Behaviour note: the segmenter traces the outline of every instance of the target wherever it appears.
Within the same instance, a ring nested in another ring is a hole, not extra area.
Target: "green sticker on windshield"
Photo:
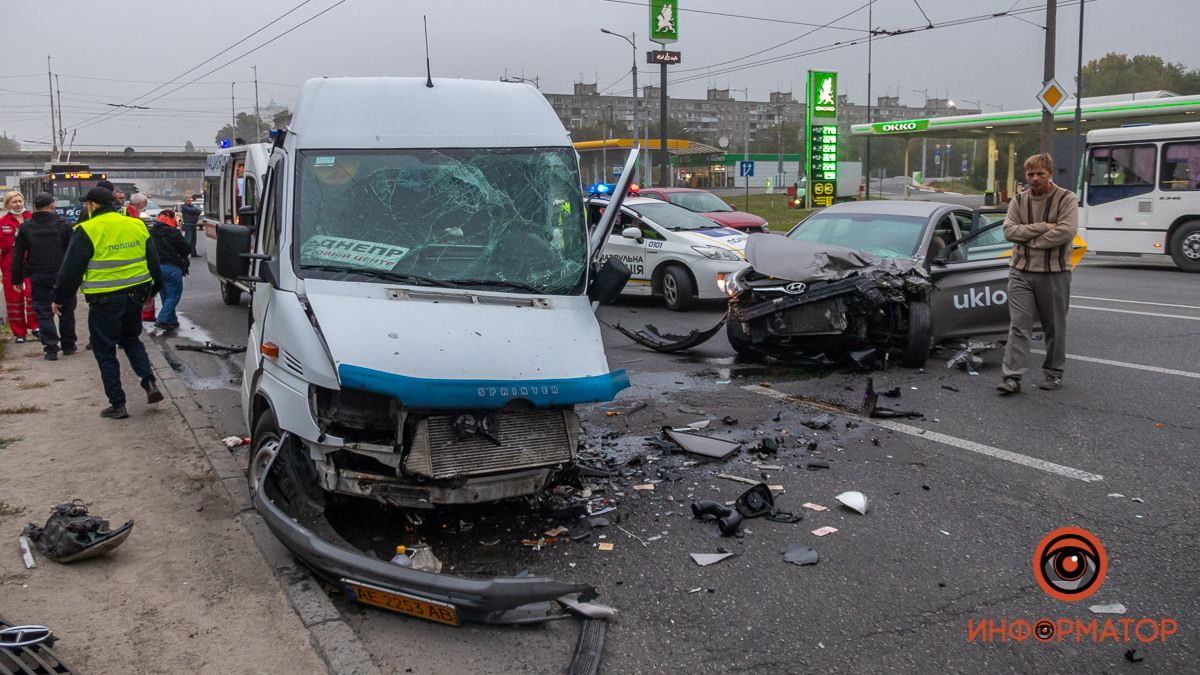
[[[336,158],[332,156],[324,156],[320,157],[315,157],[315,166],[334,166]]]

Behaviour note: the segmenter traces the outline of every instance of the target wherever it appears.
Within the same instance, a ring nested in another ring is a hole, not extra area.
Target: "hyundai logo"
[[[806,290],[807,286],[804,282],[792,282],[783,287],[784,292],[791,294],[801,294]]]
[[[0,629],[0,648],[16,649],[38,645],[48,640],[51,636],[51,631],[47,627],[38,625],[22,625]]]

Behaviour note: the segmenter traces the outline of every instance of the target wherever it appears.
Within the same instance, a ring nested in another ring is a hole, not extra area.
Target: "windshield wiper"
[[[525,290],[537,294],[546,294],[545,290],[526,283],[513,281],[490,279],[455,279],[454,283],[461,286],[469,285],[493,286]]]
[[[389,271],[360,268],[353,268],[331,265],[321,265],[301,264],[301,269],[331,272],[340,272],[348,274],[356,274],[378,279],[410,284],[435,286],[447,288],[459,288],[458,284],[453,282],[434,279],[418,275]]]

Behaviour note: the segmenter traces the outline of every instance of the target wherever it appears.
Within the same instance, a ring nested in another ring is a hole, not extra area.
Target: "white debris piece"
[[[848,491],[840,494],[835,497],[843,505],[863,515],[867,514],[868,506],[867,499],[863,493],[856,491]]]
[[[1118,603],[1113,603],[1094,605],[1089,607],[1090,611],[1097,614],[1123,614],[1126,612],[1126,608],[1122,603],[1116,602]]]

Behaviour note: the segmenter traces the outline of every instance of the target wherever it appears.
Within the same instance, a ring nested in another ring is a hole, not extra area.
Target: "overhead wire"
[[[724,17],[784,24],[807,26],[819,26],[819,24],[771,17],[760,17],[738,14],[680,7],[677,11],[681,13],[689,13],[711,15]],[[646,1],[636,2],[632,0],[601,0],[609,3],[631,5],[646,8]],[[841,30],[864,33],[864,29],[838,26],[825,26],[831,28]]]

